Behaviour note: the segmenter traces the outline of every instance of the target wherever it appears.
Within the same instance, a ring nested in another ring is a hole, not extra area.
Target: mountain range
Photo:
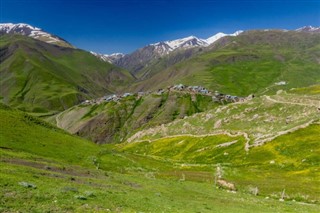
[[[179,62],[181,62],[198,54],[202,51],[210,48],[209,46],[213,45],[214,43],[222,38],[231,37],[235,37],[239,35],[244,32],[241,29],[232,34],[218,33],[206,39],[202,39],[192,36],[187,37],[170,41],[163,41],[148,45],[137,50],[129,54],[116,53],[114,54],[108,55],[93,53],[98,57],[115,65],[123,68],[129,71],[139,79],[144,80],[150,77],[154,74]],[[293,30],[297,32],[301,32],[316,33],[320,31],[319,27],[306,26]],[[275,30],[280,32],[281,31],[286,32],[289,30]],[[262,31],[267,31],[275,31],[270,29],[269,29],[268,29]]]
[[[279,212],[319,212],[320,118],[320,28],[308,26],[293,30],[266,29],[241,31],[228,35],[221,33],[207,39],[200,39],[193,36],[150,44],[126,55],[119,53],[107,55],[81,50],[59,37],[27,24],[0,24],[0,33],[0,212],[208,212]]]
[[[159,59],[140,71],[147,77],[132,85],[132,90],[136,91],[143,90],[150,90],[163,88],[176,83],[181,83],[187,85],[201,85],[212,90],[217,90],[227,93],[241,95],[245,95],[261,93],[267,88],[272,88],[275,83],[281,81],[285,81],[288,83],[283,87],[290,88],[311,85],[319,82],[319,53],[318,49],[319,39],[319,33],[272,30],[258,30],[256,31],[246,31],[235,37],[225,37],[220,39],[208,47],[200,49],[192,49],[176,53],[172,53],[166,57]]]
[[[16,106],[29,111],[44,110],[43,105],[52,109],[58,109],[67,108],[86,99],[114,93],[121,91],[133,92],[160,89],[177,83],[202,85],[210,89],[218,89],[222,91],[239,95],[245,95],[262,92],[266,87],[270,87],[277,81],[289,81],[288,87],[309,85],[317,82],[318,53],[315,48],[319,42],[319,28],[313,27],[305,27],[292,31],[280,30],[238,31],[232,34],[219,33],[207,39],[199,39],[193,36],[185,38],[151,44],[137,50],[130,54],[125,55],[118,53],[107,56],[77,49],[62,39],[35,27],[25,24],[0,24],[0,30],[2,38],[1,43],[1,94],[5,103]],[[51,84],[47,83],[45,79],[50,76],[53,80]],[[11,67],[18,67],[13,72],[18,72],[12,76]],[[250,79],[257,79],[249,86]],[[57,91],[56,85],[62,85]],[[45,92],[38,88],[47,88]],[[81,58],[81,65],[76,61]],[[229,84],[230,79],[235,83]],[[263,70],[272,70],[267,73]],[[19,73],[18,70],[26,70]],[[65,87],[67,81],[69,86]],[[302,70],[305,70],[302,77]],[[64,95],[69,101],[65,100]],[[260,71],[256,70],[258,66]]]
[[[243,32],[242,30],[239,30],[234,33],[230,34],[227,34],[220,32],[206,39],[197,38],[196,36],[190,36],[183,38],[178,39],[169,41],[163,41],[152,44],[150,44],[146,46],[141,48],[142,49],[152,46],[154,47],[154,54],[158,54],[159,56],[163,56],[168,54],[173,51],[178,50],[197,47],[206,47],[210,45],[219,39],[226,36],[237,36]],[[134,52],[129,54],[117,53],[110,54],[110,55],[106,54],[102,54],[91,52],[95,55],[103,60],[107,60],[111,63],[115,63],[116,64],[119,60],[127,55],[131,55],[135,53]],[[320,31],[320,27],[305,26],[295,30],[295,31],[300,32],[306,32],[319,33]],[[286,31],[288,30],[283,30]]]
[[[155,61],[173,52],[184,51],[197,47],[206,47],[212,44],[216,41],[223,37],[228,36],[237,36],[244,31],[236,31],[235,33],[231,34],[218,33],[207,39],[201,39],[194,36],[168,41],[163,41],[148,45],[137,50],[130,54],[126,54],[117,53],[109,55],[106,55],[94,53],[95,55],[99,57],[103,60],[107,61],[130,71],[130,72],[139,76],[144,76],[141,71]]]
[[[307,32],[316,33],[320,33],[320,27],[306,26],[299,28],[294,31],[301,32]]]
[[[159,56],[163,56],[168,54],[173,51],[178,50],[191,48],[198,47],[206,47],[213,43],[219,39],[226,36],[236,36],[243,32],[243,31],[239,30],[232,34],[218,33],[212,36],[207,39],[202,39],[198,38],[195,36],[191,36],[179,39],[168,41],[163,41],[152,44],[150,44],[140,49],[148,48],[150,45],[150,47],[154,47],[154,54],[156,54]],[[117,61],[126,56],[126,54],[118,53],[114,53],[109,55],[107,54],[101,54],[93,52],[91,53],[95,55],[103,60],[109,60],[109,62],[117,63]]]

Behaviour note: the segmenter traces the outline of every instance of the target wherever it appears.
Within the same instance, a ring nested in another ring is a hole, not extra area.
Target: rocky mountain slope
[[[236,32],[232,34],[218,33],[212,36],[207,39],[201,39],[194,36],[190,36],[185,38],[177,39],[176,40],[160,42],[148,45],[149,46],[154,46],[155,48],[155,54],[158,54],[159,56],[163,56],[168,54],[173,51],[197,47],[206,47],[212,44],[216,41],[223,37],[228,36],[237,36],[243,32],[244,31],[236,31]]]
[[[114,63],[121,58],[124,57],[124,54],[120,53],[114,53],[109,55],[105,54],[102,54],[96,53],[92,51],[89,52],[94,55],[100,59],[106,62],[112,63],[112,64]]]
[[[218,33],[207,39],[201,39],[194,36],[190,36],[185,38],[178,39],[170,41],[163,41],[148,45],[137,50],[130,54],[124,55],[115,59],[113,55],[107,57],[112,63],[128,70],[132,73],[138,76],[142,76],[142,70],[155,63],[163,57],[173,52],[182,52],[192,48],[201,47],[206,47],[212,44],[216,41],[223,37],[228,36],[236,36],[242,33],[242,31],[238,31],[232,34]],[[190,57],[190,51],[187,51],[185,58]],[[120,56],[119,54],[116,55]]]

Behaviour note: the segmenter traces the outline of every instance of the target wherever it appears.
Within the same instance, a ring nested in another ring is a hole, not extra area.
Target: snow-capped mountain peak
[[[122,57],[126,54],[120,53],[115,53],[108,55],[109,54],[105,54],[105,56],[112,57]]]
[[[189,36],[184,38],[168,41],[159,42],[152,44],[149,46],[153,46],[156,52],[160,55],[165,55],[177,49],[184,49],[196,47],[204,47],[208,46],[216,41],[221,38],[227,36],[236,36],[243,32],[244,31],[236,31],[235,33],[231,34],[226,34],[221,32],[214,35],[214,36],[210,37],[207,39],[202,39],[195,36]]]
[[[208,44],[212,44],[213,43],[219,39],[226,36],[227,34],[220,32],[210,37],[205,40]]]
[[[132,61],[140,61],[140,57],[142,61],[149,59],[155,58],[159,56],[163,56],[167,55],[171,52],[181,49],[187,49],[197,47],[206,47],[217,41],[219,39],[226,36],[237,36],[244,31],[237,31],[232,34],[226,34],[221,32],[216,34],[212,36],[207,39],[202,39],[192,35],[187,37],[173,40],[157,42],[157,43],[150,44],[144,47],[137,50],[131,54],[126,55],[119,53],[115,53],[110,55],[106,55],[102,54],[92,53],[93,54],[102,60],[118,65],[133,58]]]
[[[240,30],[236,31],[236,32],[231,35],[233,36],[237,36],[244,32],[243,30]]]
[[[220,32],[210,37],[205,40],[208,44],[209,45],[213,43],[219,39],[226,36],[237,36],[243,32],[244,31],[240,30],[232,34],[227,34]]]
[[[117,60],[118,60],[123,57],[126,55],[122,53],[114,53],[109,55],[107,54],[102,54],[96,53],[92,51],[90,51],[90,53],[99,58],[103,61],[111,63],[113,63]]]
[[[204,41],[194,36],[190,36],[185,38],[168,41],[164,42],[169,45],[172,49],[173,50],[177,48],[193,46],[198,46],[204,45]]]
[[[20,30],[21,34],[26,34],[25,30],[27,29],[31,31],[39,31],[42,29],[34,27],[30,25],[22,23],[17,24],[9,23],[3,23],[5,24],[0,24],[0,30],[1,32],[10,33],[15,31],[18,32],[19,32]]]
[[[160,42],[152,44],[150,44],[150,46],[154,46],[156,50],[159,50],[160,55],[168,54],[170,52],[175,50],[179,48],[188,48],[198,46],[202,46],[206,45],[206,43],[205,41],[194,36],[190,36],[184,38],[168,41]]]
[[[306,26],[299,28],[294,31],[301,32],[313,32],[320,33],[320,27]]]
[[[59,37],[46,32],[39,28],[31,26],[31,25],[23,23],[14,24],[12,23],[1,23],[0,26],[0,34],[18,34],[34,38],[35,39],[43,41],[47,43],[59,45],[61,46],[72,47],[72,45],[67,42],[63,39]]]

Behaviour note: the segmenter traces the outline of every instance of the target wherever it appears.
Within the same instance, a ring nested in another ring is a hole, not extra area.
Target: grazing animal
[[[226,181],[227,180],[220,179],[218,180],[217,181],[217,186],[218,184],[219,188],[222,188],[227,189],[232,191],[236,191],[236,188],[234,184]]]

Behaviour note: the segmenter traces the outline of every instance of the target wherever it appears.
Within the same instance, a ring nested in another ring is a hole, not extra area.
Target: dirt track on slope
[[[314,103],[310,104],[300,103],[296,102],[282,101],[274,99],[269,96],[265,96],[267,100],[275,103],[289,104],[294,105],[306,106],[313,107],[320,107],[320,100],[318,104]]]

